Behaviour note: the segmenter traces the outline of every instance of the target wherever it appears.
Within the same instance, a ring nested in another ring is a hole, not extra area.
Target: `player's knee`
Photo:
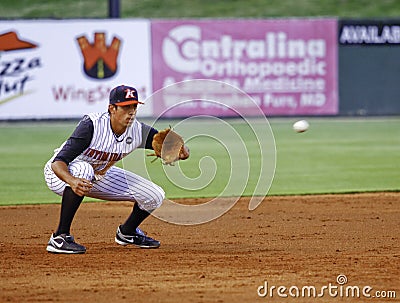
[[[93,167],[88,163],[83,161],[78,161],[70,163],[69,168],[70,173],[75,177],[82,178],[89,180],[93,179],[95,174],[94,171]]]
[[[149,212],[151,212],[160,207],[165,197],[165,193],[163,189],[157,186],[150,197],[145,201],[142,201],[142,203],[139,203],[139,207]]]
[[[165,198],[165,193],[163,189],[159,187],[158,190],[157,198],[155,199],[156,207],[157,208],[158,208],[162,205],[163,201]]]

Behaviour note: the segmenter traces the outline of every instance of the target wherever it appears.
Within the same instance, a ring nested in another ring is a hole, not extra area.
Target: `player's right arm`
[[[92,186],[91,180],[87,180],[82,178],[78,178],[74,176],[69,172],[68,165],[89,146],[93,136],[93,130],[94,132],[93,123],[86,115],[80,122],[70,137],[63,146],[52,162],[51,167],[58,178],[67,183],[76,194],[80,196],[86,195],[90,190]]]

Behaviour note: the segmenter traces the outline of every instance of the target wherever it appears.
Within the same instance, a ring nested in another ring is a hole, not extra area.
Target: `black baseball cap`
[[[129,86],[121,85],[114,88],[110,91],[109,104],[111,104],[121,106],[136,104],[141,103],[139,104],[143,104],[145,103],[139,101],[138,98],[137,90],[134,88]]]

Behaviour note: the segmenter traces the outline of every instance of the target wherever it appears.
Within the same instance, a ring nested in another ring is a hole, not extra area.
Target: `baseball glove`
[[[160,131],[153,136],[152,146],[154,150],[154,153],[148,156],[155,156],[162,159],[163,164],[168,165],[173,165],[173,163],[180,159],[180,155],[182,150],[184,146],[184,142],[183,138],[169,127],[165,129]]]

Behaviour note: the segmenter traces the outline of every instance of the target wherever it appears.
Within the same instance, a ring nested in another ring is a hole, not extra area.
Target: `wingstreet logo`
[[[52,89],[53,96],[55,102],[85,102],[89,104],[93,104],[97,102],[104,102],[104,99],[108,97],[109,92],[111,88],[108,83],[101,83],[100,81],[106,79],[113,77],[118,72],[118,58],[122,41],[118,38],[114,36],[110,44],[107,44],[106,39],[106,34],[103,32],[95,32],[93,43],[89,42],[89,40],[84,34],[75,38],[77,42],[83,58],[83,72],[89,77],[93,79],[99,80],[98,85],[89,88],[85,87],[72,85],[60,86],[54,86]]]
[[[319,298],[327,296],[334,298],[365,298],[388,299],[396,299],[396,291],[392,290],[377,290],[370,286],[362,286],[346,285],[348,280],[346,275],[341,274],[336,277],[336,285],[332,283],[319,287],[311,285],[295,286],[283,286],[269,285],[268,281],[265,281],[263,285],[260,285],[257,289],[257,295],[264,298],[268,297],[291,298]]]
[[[29,56],[24,54],[17,56],[13,54],[17,51],[26,50],[37,48],[37,44],[25,40],[18,37],[18,35],[14,30],[0,35],[0,105],[12,100],[27,93],[27,83],[34,79],[33,71],[42,66],[41,58],[36,56]]]
[[[114,37],[110,45],[106,45],[106,40],[105,33],[101,32],[96,32],[94,35],[94,42],[90,44],[86,36],[80,36],[76,38],[80,48],[84,61],[83,69],[86,75],[91,78],[98,79],[106,79],[111,77],[115,75],[118,67],[117,62],[118,56],[121,45],[121,41],[118,37]]]

